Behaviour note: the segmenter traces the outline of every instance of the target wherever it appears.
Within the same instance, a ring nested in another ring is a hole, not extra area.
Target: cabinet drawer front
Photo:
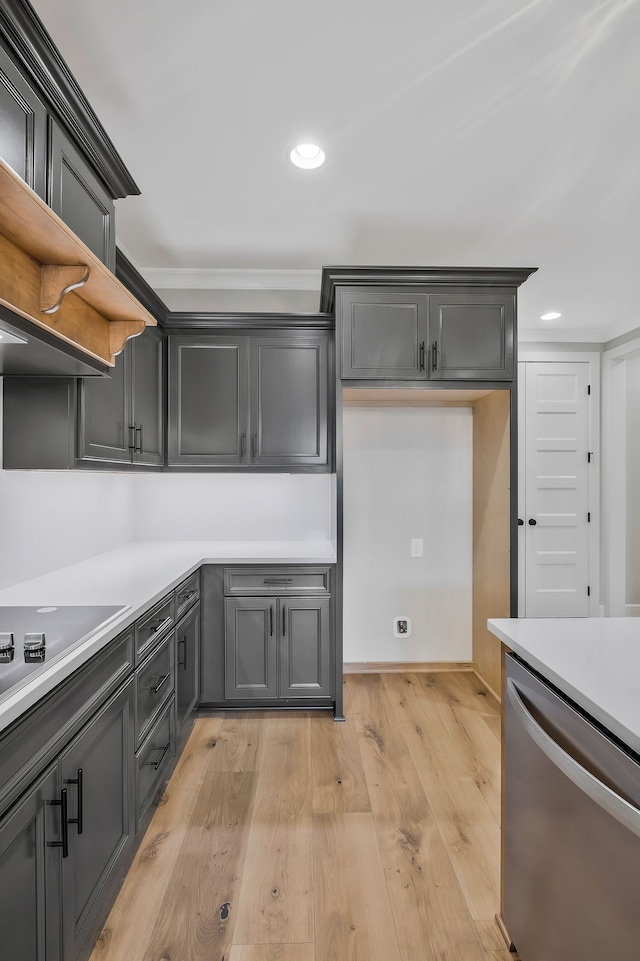
[[[197,571],[176,588],[175,593],[175,619],[177,623],[180,618],[189,608],[193,606],[200,596],[200,582],[199,571]]]
[[[145,615],[136,622],[135,631],[136,663],[140,663],[143,658],[174,624],[173,611],[173,593],[160,602]]]
[[[175,635],[173,633],[162,642],[146,662],[136,673],[136,743],[138,744],[143,740],[162,704],[174,690],[175,682]]]
[[[127,677],[133,669],[133,630],[128,630],[116,638],[107,646],[0,736],[0,810],[18,796],[40,767],[56,755],[107,698]]]
[[[136,800],[137,824],[139,824],[152,801],[170,763],[175,749],[175,729],[174,716],[175,701],[172,697],[136,755]]]
[[[281,568],[250,570],[244,569],[225,569],[225,594],[230,595],[282,595],[298,593],[311,594],[330,594],[330,568],[289,569]]]

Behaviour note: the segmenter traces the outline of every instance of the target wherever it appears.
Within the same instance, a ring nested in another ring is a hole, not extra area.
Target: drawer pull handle
[[[154,750],[158,750],[161,752],[159,758],[155,762],[151,761],[145,762],[146,765],[151,766],[157,771],[170,748],[170,742],[165,746],[160,748],[154,748]]]
[[[69,852],[68,817],[67,789],[62,788],[60,795],[60,799],[49,802],[52,806],[61,806],[61,829],[62,839],[59,841],[48,842],[48,846],[53,847],[62,847],[62,857],[67,859]]]
[[[170,673],[166,673],[165,675],[160,678],[154,687],[150,688],[156,695],[170,678]]]
[[[140,424],[135,427],[135,434],[138,435],[134,452],[137,453],[143,453],[143,426],[144,425]]]
[[[77,785],[77,818],[68,818],[68,823],[72,823],[77,825],[77,832],[80,836],[83,832],[83,769],[78,767],[76,779],[66,779],[65,784],[73,784]]]
[[[262,582],[266,585],[274,585],[293,584],[293,578],[275,577],[271,577],[269,578],[264,578]]]
[[[162,633],[164,630],[172,624],[173,620],[170,615],[163,620],[157,623],[149,635],[152,636]]]
[[[178,640],[178,647],[182,645],[184,656],[184,660],[181,660],[178,656],[178,666],[186,670],[187,668],[187,646],[186,642],[187,640],[186,635]]]
[[[182,593],[178,594],[178,600],[190,600],[196,593],[196,589]]]

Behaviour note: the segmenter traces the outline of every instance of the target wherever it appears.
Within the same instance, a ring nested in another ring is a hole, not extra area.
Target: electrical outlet
[[[424,542],[422,538],[412,538],[411,541],[411,557],[416,558],[422,558],[424,555]]]
[[[403,616],[394,617],[393,626],[393,633],[396,638],[405,638],[411,636],[411,621],[409,617]]]

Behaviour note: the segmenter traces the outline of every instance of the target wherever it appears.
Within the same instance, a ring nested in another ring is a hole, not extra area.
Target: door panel
[[[176,629],[176,684],[177,726],[178,733],[196,705],[198,699],[200,678],[199,664],[200,650],[200,606],[198,602],[195,607],[180,621]]]
[[[526,363],[525,368],[525,419],[519,426],[525,435],[524,503],[521,515],[524,519],[525,611],[526,616],[588,616],[588,516],[589,502],[588,479],[588,363]]]
[[[60,761],[62,779],[69,792],[69,817],[82,820],[82,834],[77,823],[69,823],[69,857],[63,861],[63,882],[65,898],[64,927],[64,956],[71,961],[76,957],[97,918],[105,891],[112,882],[127,857],[134,833],[134,678],[101,710],[63,754]],[[81,768],[82,790],[77,784]]]
[[[133,462],[139,464],[161,466],[164,460],[163,415],[164,398],[162,341],[156,334],[146,331],[130,341],[132,358],[132,384],[133,396],[131,421],[135,426],[136,433],[135,437],[136,449],[133,454]]]
[[[272,466],[319,465],[327,463],[327,340],[311,341],[272,338],[263,340],[251,339],[251,463],[255,465]]]
[[[430,380],[512,380],[514,373],[514,345],[515,293],[503,292],[496,293],[465,290],[453,290],[443,294],[432,294],[429,299],[430,359]]]
[[[341,375],[343,379],[372,379],[427,380],[425,356],[427,333],[427,295],[422,293],[405,293],[392,290],[375,290],[370,288],[358,292],[344,291],[340,293],[338,304],[341,320],[342,342],[342,366]]]
[[[277,697],[277,652],[278,634],[276,620],[277,599],[251,598],[226,598],[225,604],[225,698],[249,698],[264,699]]]
[[[280,600],[281,611],[279,618],[282,633],[280,651],[280,697],[327,697],[331,694],[329,614],[330,598],[292,598]]]
[[[246,466],[248,462],[247,424],[248,420],[248,346],[246,338],[227,338],[219,337],[199,338],[171,335],[169,343],[169,396],[168,463],[174,466]]]
[[[45,197],[46,109],[6,52],[0,46],[0,157],[41,197]]]
[[[78,402],[79,406],[78,427],[78,459],[130,463],[133,438],[129,391],[131,350],[128,344],[122,353],[117,356],[115,366],[108,377],[98,377],[84,378],[79,381]]]
[[[9,961],[59,961],[61,953],[60,849],[52,846],[61,839],[60,805],[51,804],[59,798],[57,770],[55,766],[48,769],[0,823],[0,955]]]

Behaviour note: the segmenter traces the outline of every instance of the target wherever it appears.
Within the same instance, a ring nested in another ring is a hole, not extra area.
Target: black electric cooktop
[[[82,606],[0,607],[0,698],[4,695],[30,678],[45,665],[49,665],[71,647],[89,638],[126,609],[126,606]]]

